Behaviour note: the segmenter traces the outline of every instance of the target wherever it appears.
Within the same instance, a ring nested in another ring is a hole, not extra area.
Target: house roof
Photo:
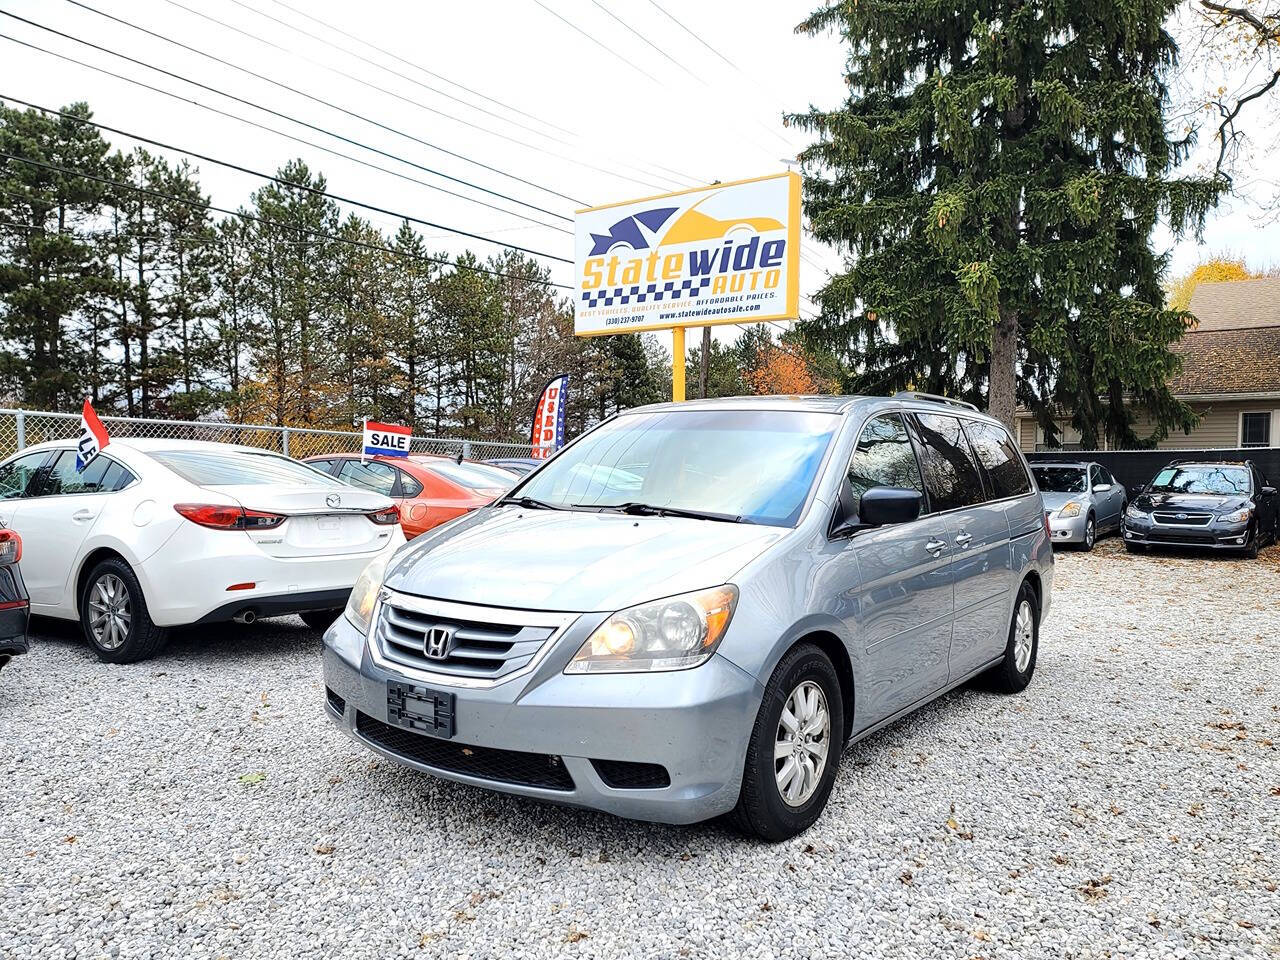
[[[1171,393],[1182,398],[1240,393],[1249,394],[1280,392],[1280,321],[1275,325],[1225,329],[1197,329],[1188,331],[1171,349],[1183,359],[1182,371],[1170,381]]]
[[[1188,309],[1197,318],[1194,330],[1203,331],[1251,328],[1280,325],[1280,277],[1268,277],[1259,279],[1224,282],[1205,282],[1196,285]]]

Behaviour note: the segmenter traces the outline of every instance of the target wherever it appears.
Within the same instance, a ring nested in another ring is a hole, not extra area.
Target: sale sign
[[[411,427],[365,420],[363,438],[363,452],[365,456],[407,457],[410,451]]]

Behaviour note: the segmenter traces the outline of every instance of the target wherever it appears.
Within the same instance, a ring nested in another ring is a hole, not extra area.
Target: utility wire
[[[0,33],[0,37],[29,48],[173,99],[183,104],[196,107],[343,159],[367,168],[379,171],[404,180],[527,222],[548,229],[571,235],[572,231],[562,226],[551,224],[449,189],[328,147],[203,103],[86,62]]]
[[[654,189],[668,189],[669,185],[634,178],[614,169],[607,169],[467,120],[429,105],[283,46],[222,20],[194,9],[177,0],[160,0],[163,2],[239,35],[301,60],[316,67],[409,105],[483,133],[539,153],[601,173]],[[470,109],[480,109],[467,104]]]
[[[228,161],[218,159],[192,150],[149,138],[72,114],[29,102],[0,92],[0,99],[38,110],[159,148],[169,150],[287,187],[381,214],[482,242],[488,243],[511,250],[572,265],[573,260],[522,246],[506,243],[475,233],[441,224],[336,194],[329,191],[291,181]]]
[[[692,78],[705,85],[705,82],[683,63],[676,59],[651,40],[597,0],[591,0],[592,4],[671,63],[678,67]]]
[[[275,5],[291,12],[297,17],[322,27],[346,39],[359,44],[416,71],[467,92],[473,96],[573,137],[581,138],[579,133],[527,112],[435,72],[314,16],[281,0],[271,0]],[[654,170],[674,176],[679,183],[701,182],[706,179],[693,176],[649,160],[646,164]],[[315,34],[303,30],[295,25],[290,25],[292,29],[323,43],[330,43]],[[390,72],[413,83],[411,78],[395,71]],[[358,56],[346,47],[337,47],[354,56]],[[380,66],[384,71],[390,68]]]
[[[272,0],[272,2],[301,18],[325,28],[347,39],[351,40],[390,58],[399,63],[465,91],[476,97],[537,122],[554,128],[574,136],[574,132],[526,112],[503,101],[496,99],[425,68],[390,51],[352,34],[281,0]],[[305,34],[315,39],[324,41],[313,34]],[[293,27],[301,32],[301,28]]]
[[[562,22],[597,46],[604,50],[620,62],[626,64],[649,79],[661,86],[663,85],[658,79],[638,66],[627,57],[617,52],[577,25],[546,5],[540,0],[532,0],[536,5]],[[68,0],[68,2],[75,2],[75,0]]]
[[[437,257],[418,255],[380,245],[352,239],[252,214],[242,210],[232,210],[201,201],[176,196],[64,166],[0,152],[0,160],[14,161],[63,175],[79,177],[119,189],[126,189],[151,197],[240,218],[268,226],[305,234],[325,240],[385,253],[413,260],[441,265],[534,284],[568,290],[573,289],[568,285],[516,275],[483,267],[463,264]]]
[[[17,16],[1,9],[0,14],[98,51],[260,111],[348,144],[388,158],[450,181],[511,202],[523,207],[569,222],[571,218],[542,207],[406,159],[395,154],[269,108],[168,70],[147,63],[91,42]],[[68,60],[73,59],[1,33],[3,39]],[[110,73],[102,68],[72,60],[99,72]],[[129,80],[128,82],[140,85],[140,81]]]
[[[470,164],[581,206],[584,202],[538,183],[518,176],[440,146],[366,116],[357,111],[313,95],[284,83],[149,29],[97,9],[79,0],[64,0],[69,4],[207,59],[254,78],[418,144],[441,152]]]

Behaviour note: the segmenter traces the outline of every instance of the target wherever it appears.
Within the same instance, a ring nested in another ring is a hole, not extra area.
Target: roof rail
[[[913,399],[937,402],[964,408],[978,412],[976,405],[963,400],[917,391],[900,391],[894,394],[893,399]]]

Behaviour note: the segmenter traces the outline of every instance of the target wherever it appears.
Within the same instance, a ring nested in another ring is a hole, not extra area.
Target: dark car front
[[[1256,536],[1254,521],[1256,508],[1253,476],[1246,464],[1220,463],[1181,463],[1163,468],[1126,510],[1123,525],[1125,543],[1137,545],[1171,545],[1233,550],[1245,549]]]
[[[14,531],[0,528],[0,669],[14,656],[25,654],[29,650],[27,632],[29,613],[28,594],[19,569],[22,545],[19,535]]]

